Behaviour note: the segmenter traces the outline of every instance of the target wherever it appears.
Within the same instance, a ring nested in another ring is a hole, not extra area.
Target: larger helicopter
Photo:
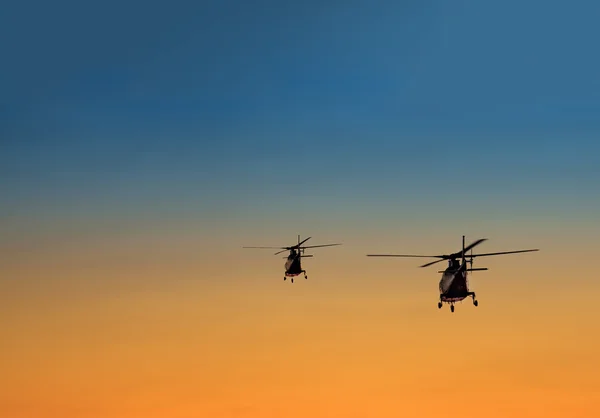
[[[327,247],[332,246],[343,245],[338,243],[334,244],[328,244],[308,246],[301,246],[312,237],[308,237],[300,242],[300,235],[298,235],[298,243],[292,246],[284,247],[242,247],[245,248],[274,249],[282,249],[274,254],[275,256],[289,250],[289,254],[285,263],[285,267],[284,282],[289,276],[291,282],[294,283],[294,277],[298,276],[303,273],[306,280],[308,278],[306,270],[302,269],[301,262],[301,258],[306,257],[312,257],[312,255],[305,255],[304,250],[308,248]]]
[[[448,261],[448,267],[443,271],[438,272],[443,274],[439,284],[440,299],[437,307],[441,309],[444,303],[450,304],[450,311],[455,312],[454,304],[468,297],[472,297],[474,306],[479,306],[475,293],[469,290],[467,278],[467,272],[489,270],[486,268],[473,268],[473,258],[478,257],[530,252],[539,251],[539,249],[534,249],[510,251],[476,254],[472,254],[472,249],[488,239],[480,239],[465,247],[465,236],[462,236],[462,251],[447,255],[435,255],[431,256],[421,255],[379,254],[369,254],[366,256],[375,257],[416,257],[439,258],[438,260],[424,264],[419,267],[427,267],[447,259]],[[471,254],[467,256],[468,250],[471,250]]]

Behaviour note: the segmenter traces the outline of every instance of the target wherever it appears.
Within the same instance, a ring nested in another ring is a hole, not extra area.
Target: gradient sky
[[[197,417],[505,417],[592,417],[600,407],[597,258],[600,229],[600,59],[597,53],[599,3],[591,1],[393,1],[281,2],[270,1],[140,2],[111,0],[92,5],[74,1],[10,2],[0,14],[0,348],[0,415],[14,418]],[[471,283],[481,305],[461,304],[454,315],[436,309],[438,268],[418,269],[421,260],[365,258],[371,252],[445,253],[459,250],[461,236],[490,238],[478,251],[542,248],[540,253],[477,260],[491,271],[476,273]],[[343,247],[314,250],[315,257],[305,262],[310,279],[283,283],[283,260],[268,251],[240,249],[245,245],[291,245],[299,233],[313,244],[343,242]]]

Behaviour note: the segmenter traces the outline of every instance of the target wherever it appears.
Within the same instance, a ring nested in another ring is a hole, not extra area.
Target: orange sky
[[[471,283],[481,304],[476,309],[469,301],[458,305],[456,313],[436,309],[438,269],[417,269],[414,260],[384,260],[364,257],[364,246],[379,252],[379,242],[322,250],[305,264],[310,280],[299,279],[293,285],[282,280],[284,260],[266,252],[232,249],[220,244],[211,251],[194,253],[201,244],[183,234],[177,247],[176,234],[159,243],[146,236],[115,247],[83,243],[77,252],[74,244],[12,255],[5,264],[6,279],[2,281],[0,415],[13,418],[172,417],[460,417],[592,417],[600,406],[600,338],[597,331],[599,286],[592,278],[591,264],[592,249],[569,250],[574,267],[554,263],[560,254],[560,244],[547,241],[544,252],[510,258],[517,268],[514,273],[498,258],[478,262],[492,270],[476,274]],[[485,244],[485,251],[523,248],[535,240],[505,237]],[[391,250],[403,250],[404,242]],[[416,252],[428,246],[419,243]]]

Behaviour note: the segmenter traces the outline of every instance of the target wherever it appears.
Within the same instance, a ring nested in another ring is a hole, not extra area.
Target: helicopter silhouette
[[[243,248],[266,249],[281,249],[281,251],[275,252],[275,256],[289,250],[289,254],[285,263],[285,274],[283,280],[285,281],[289,276],[291,282],[294,283],[294,277],[298,276],[303,273],[305,279],[308,279],[307,272],[301,267],[301,258],[306,257],[311,257],[314,255],[305,255],[304,250],[308,248],[315,248],[342,245],[338,243],[334,244],[328,244],[308,246],[301,246],[312,237],[308,237],[300,242],[300,235],[298,235],[298,243],[292,246],[284,247],[243,247]]]
[[[468,297],[472,297],[474,306],[479,306],[475,293],[469,290],[467,278],[467,272],[480,271],[489,270],[486,268],[473,268],[473,258],[478,257],[539,251],[539,249],[534,249],[510,251],[476,254],[472,254],[472,249],[488,239],[480,239],[465,247],[465,236],[462,236],[462,251],[447,255],[435,255],[431,256],[421,255],[385,254],[368,254],[369,257],[415,257],[438,258],[440,259],[425,264],[419,267],[427,267],[447,259],[448,261],[448,267],[443,271],[438,272],[443,274],[439,284],[440,300],[437,307],[441,309],[444,303],[450,304],[451,313],[455,310],[454,306],[455,302],[461,301]],[[471,254],[467,256],[466,253],[471,249]],[[466,263],[470,264],[469,268]]]

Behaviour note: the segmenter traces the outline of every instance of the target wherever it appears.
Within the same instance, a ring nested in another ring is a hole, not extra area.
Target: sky
[[[438,416],[593,417],[600,406],[599,349],[596,262],[600,229],[600,90],[598,49],[600,4],[590,1],[345,1],[163,2],[107,1],[95,4],[59,0],[54,2],[10,1],[0,16],[0,342],[0,415],[18,418],[171,417],[421,417]],[[460,303],[455,313],[437,309],[439,268],[419,269],[420,259],[371,259],[365,253],[443,254],[460,250],[461,237],[490,239],[475,250],[485,252],[539,247],[538,253],[479,259],[470,284],[480,304]],[[342,242],[340,247],[318,249],[303,263],[310,279],[283,282],[284,260],[268,251],[240,247],[294,245],[299,234],[313,245]]]

